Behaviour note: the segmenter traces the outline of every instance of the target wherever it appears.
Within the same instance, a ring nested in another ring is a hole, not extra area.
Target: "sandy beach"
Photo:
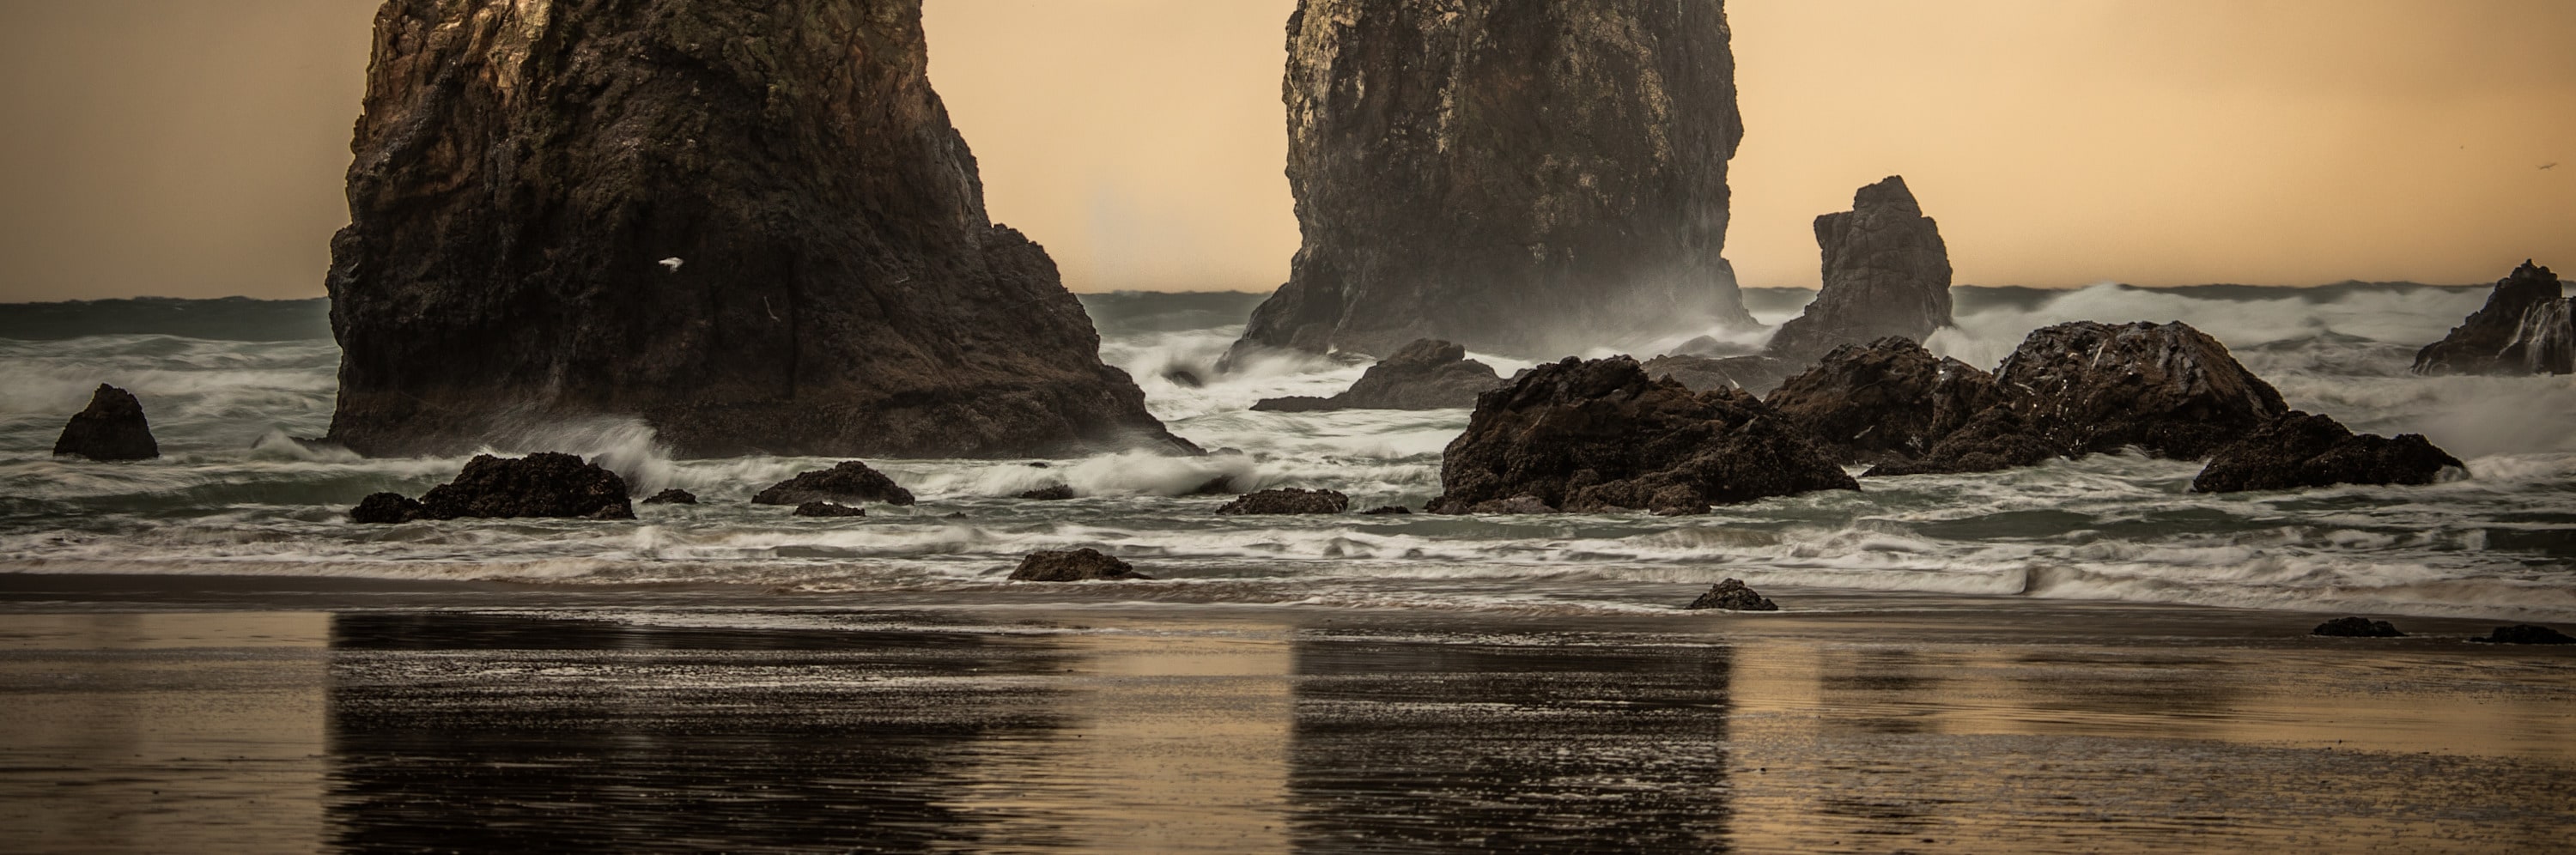
[[[2406,640],[2311,639],[2312,615],[2247,610],[1782,591],[1786,614],[1583,618],[1296,608],[902,606],[710,591],[564,595],[460,585],[201,579],[135,586],[132,579],[0,575],[0,687],[11,713],[0,727],[0,834],[38,852],[408,851],[442,849],[673,851],[1724,851],[1755,852],[2548,851],[2576,827],[2576,649],[2469,644],[2485,622],[2408,619]]]

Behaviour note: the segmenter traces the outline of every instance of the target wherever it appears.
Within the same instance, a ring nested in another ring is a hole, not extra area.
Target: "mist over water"
[[[327,431],[339,354],[307,302],[177,304],[120,328],[118,307],[52,308],[56,323],[10,326],[0,341],[0,569],[42,573],[230,574],[512,581],[548,585],[741,584],[825,603],[1241,604],[1587,613],[1667,611],[1724,576],[1770,589],[1911,591],[2539,620],[2576,620],[2576,381],[2569,378],[2420,378],[2406,372],[2413,354],[2484,302],[2485,289],[2360,284],[2314,289],[1957,289],[1959,325],[1926,343],[1935,351],[1990,369],[2033,328],[2068,320],[2183,320],[2216,336],[2299,408],[2329,414],[2362,431],[2423,433],[2468,462],[2469,478],[2427,487],[2355,487],[2211,497],[2186,491],[2198,465],[2111,454],[1991,475],[1866,479],[1863,489],[1724,507],[1710,517],[1216,517],[1225,496],[1188,495],[1221,478],[1235,491],[1287,485],[1343,490],[1358,508],[1421,504],[1439,493],[1440,450],[1466,426],[1467,411],[1259,414],[1247,408],[1262,397],[1336,394],[1364,372],[1365,363],[1286,355],[1214,371],[1259,294],[1088,295],[1107,361],[1129,370],[1174,431],[1220,453],[1192,460],[1128,454],[1050,461],[870,460],[922,498],[915,508],[870,507],[867,519],[807,520],[745,502],[763,486],[833,461],[816,458],[673,459],[644,425],[622,419],[524,426],[494,440],[494,453],[563,450],[599,459],[644,494],[674,486],[698,493],[702,506],[641,506],[633,523],[497,519],[355,527],[343,515],[363,495],[385,489],[415,495],[454,476],[464,458],[361,459],[290,442]],[[166,457],[137,465],[63,462],[49,457],[55,435],[101,381],[141,396]],[[1027,551],[1088,546],[1119,554],[1168,581],[1044,587],[1001,581]],[[1813,292],[1748,288],[1748,304],[1766,325],[1794,316]],[[1081,498],[1047,503],[1009,497],[1062,483]],[[1653,354],[1675,342],[1646,340],[1582,355]],[[1508,376],[1529,362],[1476,354]]]

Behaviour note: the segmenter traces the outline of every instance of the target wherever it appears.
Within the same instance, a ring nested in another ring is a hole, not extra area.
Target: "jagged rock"
[[[1015,581],[1050,582],[1074,582],[1100,580],[1152,580],[1153,577],[1136,572],[1131,564],[1088,547],[1073,551],[1043,551],[1027,555],[1008,579]]]
[[[158,458],[158,448],[139,400],[128,391],[101,383],[87,407],[69,420],[53,449],[53,455],[82,457],[97,461],[129,461]]]
[[[1058,484],[1019,493],[1017,498],[1025,500],[1040,501],[1057,501],[1070,500],[1077,497],[1076,491],[1068,485]]]
[[[1363,515],[1381,516],[1404,515],[1409,515],[1413,513],[1409,508],[1402,506],[1383,506],[1363,512]]]
[[[1262,400],[1251,408],[1256,411],[1303,412],[1349,409],[1424,410],[1472,407],[1480,394],[1498,387],[1504,382],[1491,367],[1479,361],[1467,360],[1462,345],[1423,338],[1374,365],[1346,392],[1326,399],[1303,396]]]
[[[1721,252],[1728,222],[1726,168],[1742,135],[1724,7],[1716,0],[1591,0],[1579,4],[1482,0],[1434,4],[1396,0],[1303,0],[1288,26],[1288,172],[1304,239],[1287,284],[1257,309],[1229,361],[1262,347],[1383,353],[1421,337],[1460,342],[1477,351],[1525,355],[1559,353],[1644,329],[1751,323]]]
[[[2528,260],[2506,278],[2497,282],[2485,305],[2439,341],[2420,350],[2412,368],[2418,374],[2472,374],[2489,375],[2566,374],[2576,370],[2576,324],[2572,324],[2569,300],[2562,298],[2563,286],[2557,274]]]
[[[661,491],[646,499],[642,503],[648,505],[685,504],[694,505],[699,503],[697,497],[688,491],[676,488],[669,488]]]
[[[1893,336],[1922,342],[1937,329],[1953,325],[1951,294],[1952,269],[1936,222],[1924,214],[1902,178],[1893,176],[1857,191],[1852,211],[1819,216],[1813,225],[1823,254],[1823,282],[1819,294],[1800,317],[1785,322],[1770,342],[1769,353],[1801,365],[1846,344],[1859,344]]]
[[[2373,621],[2359,617],[2346,617],[2325,622],[2314,629],[2311,634],[2316,636],[2382,638],[2404,637],[2405,634],[2386,621]]]
[[[790,514],[794,517],[825,518],[849,518],[866,516],[864,509],[826,501],[809,501],[798,505]]]
[[[2504,644],[2538,644],[2543,645],[2576,644],[2576,637],[2571,637],[2552,628],[2533,625],[2517,625],[2508,627],[2500,627],[2493,630],[2489,637],[2468,639],[2473,642]]]
[[[1788,380],[1764,400],[1768,406],[1812,435],[1820,449],[1841,463],[1864,463],[1914,460],[1929,455],[1940,440],[1957,432],[1981,412],[2004,401],[1990,374],[1956,360],[1935,356],[1910,339],[1888,336],[1866,346],[1845,345],[1835,349],[1805,373]]]
[[[1484,503],[1527,497],[1541,507],[1577,513],[1636,510],[1695,512],[1710,506],[1830,489],[1858,489],[1854,481],[1813,446],[1805,434],[1751,395],[1731,389],[1695,393],[1669,378],[1650,378],[1634,359],[1619,357],[1588,362],[1572,358],[1534,368],[1508,388],[1482,397],[1467,430],[1445,449],[1442,474],[1445,495],[1434,503],[1435,512],[1477,511]]]
[[[379,492],[365,497],[349,514],[349,521],[358,524],[399,524],[430,518],[427,508],[418,501],[393,492]]]
[[[1650,377],[1670,377],[1695,392],[1727,388],[1740,389],[1757,397],[1769,394],[1785,380],[1792,366],[1778,359],[1765,356],[1744,356],[1714,357],[1674,354],[1648,359],[1642,366]]]
[[[1771,600],[1762,596],[1737,579],[1727,578],[1701,595],[1685,608],[1691,610],[1776,611],[1780,608]]]
[[[627,483],[615,473],[571,454],[540,452],[512,460],[481,454],[469,461],[456,479],[427,491],[419,500],[428,519],[489,518],[549,518],[634,519]]]
[[[366,455],[448,453],[528,422],[602,416],[639,417],[680,453],[927,457],[1064,456],[1139,446],[1189,451],[1148,413],[1138,385],[1098,359],[1098,334],[1040,246],[989,221],[975,162],[929,83],[919,0],[628,0],[610,3],[389,0],[380,8],[347,191],[351,221],[332,243],[332,322],[344,355],[331,437]]]
[[[2319,487],[2337,484],[2432,484],[2445,468],[2461,468],[2464,464],[2419,435],[2407,434],[2392,438],[2354,434],[2330,417],[2293,411],[2219,450],[2192,484],[2196,492],[2213,493]]]
[[[909,491],[860,461],[844,461],[827,470],[808,471],[759,492],[752,500],[754,504],[789,505],[818,501],[853,503],[874,501],[897,505],[912,505],[917,500]]]
[[[1890,460],[1868,469],[1862,477],[1884,477],[1924,474],[1978,473],[2030,466],[2070,455],[2068,451],[2042,436],[2026,418],[2009,406],[1997,406],[1978,413],[1969,423],[1937,442],[1925,456],[1914,460]]]
[[[1329,490],[1310,490],[1295,488],[1278,488],[1244,495],[1218,509],[1217,513],[1223,515],[1274,515],[1339,514],[1348,510],[1349,500],[1345,494]]]

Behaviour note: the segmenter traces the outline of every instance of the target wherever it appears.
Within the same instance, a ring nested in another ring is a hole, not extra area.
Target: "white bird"
[[[680,271],[685,262],[682,258],[676,257],[670,257],[657,262],[662,266],[666,268],[669,272],[676,273]]]

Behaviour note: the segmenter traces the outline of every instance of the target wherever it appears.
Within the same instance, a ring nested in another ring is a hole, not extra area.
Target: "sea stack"
[[[2506,278],[2497,282],[2484,307],[2471,315],[2442,340],[2420,350],[2413,366],[2414,373],[2433,375],[2457,374],[2492,375],[2566,374],[2576,371],[2576,322],[2558,275],[2528,260]]]
[[[1303,0],[1288,24],[1287,104],[1290,178],[1303,238],[1288,283],[1256,310],[1232,357],[1263,347],[1386,355],[1419,338],[1446,340],[1480,352],[1547,356],[1614,337],[1714,323],[1751,324],[1721,250],[1728,222],[1727,166],[1741,138],[1727,23],[1720,0],[1466,0],[1437,4],[1395,0]]]
[[[129,461],[158,458],[158,448],[138,399],[128,391],[102,383],[85,409],[71,418],[60,435],[53,451],[54,456],[80,457],[98,461]]]
[[[1846,344],[1868,344],[1890,335],[1922,342],[1936,329],[1953,325],[1951,288],[1953,272],[1936,222],[1925,215],[1901,176],[1893,176],[1857,191],[1852,211],[1820,215],[1813,226],[1822,252],[1822,290],[1801,316],[1785,323],[1770,342],[1769,353],[1793,364],[1806,364]]]
[[[1134,381],[1098,359],[1098,336],[1043,248],[987,217],[975,162],[928,82],[919,0],[651,0],[581,4],[495,0],[389,0],[377,14],[367,93],[347,185],[352,224],[335,238],[329,284],[334,331],[344,353],[331,438],[371,455],[454,452],[500,431],[568,417],[639,417],[682,454],[926,457],[1056,456],[1126,446],[1190,450],[1149,415]]]

